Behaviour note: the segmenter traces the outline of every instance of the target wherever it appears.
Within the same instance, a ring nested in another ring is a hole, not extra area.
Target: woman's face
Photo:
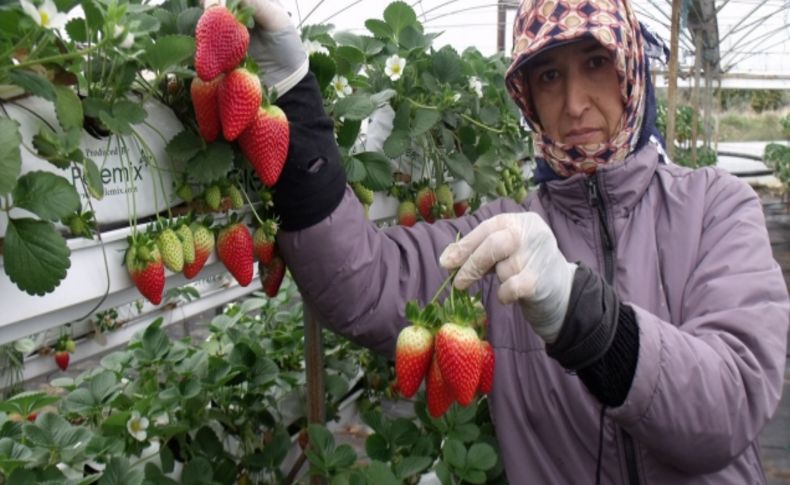
[[[572,145],[586,145],[602,143],[611,139],[617,129],[624,110],[616,70],[610,53],[594,39],[584,39],[580,41],[547,50],[528,62],[526,68],[530,94],[541,126],[545,134],[556,142]]]

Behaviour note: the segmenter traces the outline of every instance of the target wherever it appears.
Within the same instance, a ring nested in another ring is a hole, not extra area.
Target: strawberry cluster
[[[238,141],[241,151],[254,168],[262,183],[269,187],[276,183],[282,171],[288,151],[289,141],[289,126],[285,113],[278,107],[268,103],[258,75],[243,65],[249,44],[249,33],[245,25],[227,7],[216,5],[205,10],[196,26],[196,50],[194,62],[198,77],[193,80],[190,89],[191,97],[200,134],[209,143],[215,141],[221,134],[226,141]]]
[[[74,353],[76,349],[76,343],[70,336],[62,335],[55,344],[55,348],[54,359],[57,366],[63,371],[67,370],[70,362],[70,354]],[[31,420],[28,416],[28,420],[34,421],[35,417]]]
[[[412,324],[401,331],[396,342],[395,370],[398,387],[404,397],[409,398],[415,394],[425,379],[426,385],[426,400],[429,414],[434,417],[441,417],[455,401],[464,406],[471,404],[476,395],[489,393],[493,385],[494,367],[494,353],[490,343],[480,338],[477,331],[484,332],[487,325],[487,319],[481,303],[464,292],[454,290],[442,306],[432,302],[421,309],[416,302],[408,302],[406,309],[406,317]]]
[[[397,215],[397,224],[411,227],[420,219],[431,224],[440,219],[448,219],[465,215],[469,209],[469,201],[454,201],[455,197],[450,186],[445,183],[440,184],[434,188],[427,182],[421,182],[410,187],[400,186],[393,186],[391,194],[400,200]]]

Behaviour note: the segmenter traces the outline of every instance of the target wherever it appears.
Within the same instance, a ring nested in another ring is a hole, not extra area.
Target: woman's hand
[[[529,321],[536,333],[548,343],[554,342],[559,334],[567,308],[576,264],[568,262],[559,250],[553,233],[541,217],[533,212],[499,214],[483,222],[459,241],[448,246],[440,257],[440,264],[447,269],[460,268],[454,280],[454,286],[463,290],[494,268],[501,283],[498,292],[498,298],[504,305],[518,301],[525,317]]]

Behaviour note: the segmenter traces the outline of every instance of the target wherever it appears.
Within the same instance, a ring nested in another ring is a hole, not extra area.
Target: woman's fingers
[[[473,283],[481,278],[492,269],[501,261],[508,259],[518,250],[520,242],[515,233],[507,229],[501,229],[487,235],[461,266],[454,280],[454,286],[459,289],[466,289]]]

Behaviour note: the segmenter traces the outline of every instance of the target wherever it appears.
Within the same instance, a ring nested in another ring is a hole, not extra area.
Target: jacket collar
[[[595,175],[577,174],[565,179],[559,179],[543,182],[540,187],[539,196],[543,203],[563,212],[574,221],[590,217],[592,184],[596,184],[598,193],[607,211],[617,217],[628,214],[643,196],[657,168],[659,161],[659,150],[653,142],[646,144],[621,162],[599,166]]]

